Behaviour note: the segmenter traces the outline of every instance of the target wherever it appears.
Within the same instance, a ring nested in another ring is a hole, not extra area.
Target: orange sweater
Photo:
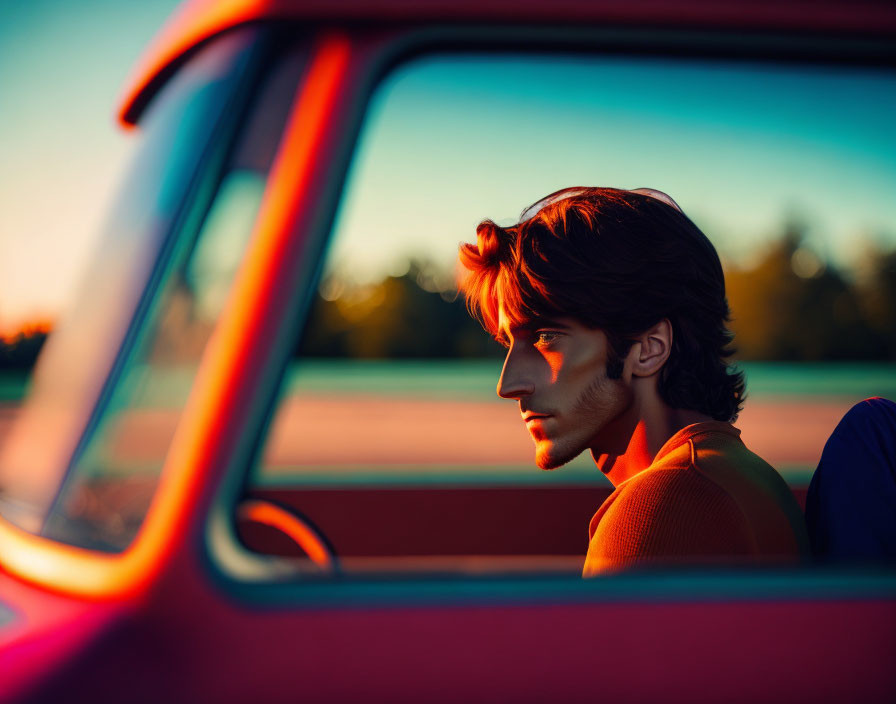
[[[648,468],[619,485],[598,510],[590,523],[590,541],[583,572],[584,577],[636,565],[763,563],[795,562],[809,554],[808,540],[801,510],[785,482],[773,468],[747,448],[740,439],[740,431],[726,422],[704,422],[685,427],[668,440]]]

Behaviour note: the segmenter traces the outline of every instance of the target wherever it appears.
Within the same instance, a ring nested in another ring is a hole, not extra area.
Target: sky
[[[386,266],[381,241],[403,238],[403,248],[423,252],[423,242],[437,242],[439,259],[453,259],[459,239],[474,240],[476,224],[486,216],[504,225],[515,222],[524,208],[559,188],[580,185],[657,188],[670,194],[716,245],[723,257],[743,267],[779,234],[789,217],[807,226],[807,244],[821,257],[848,268],[867,246],[896,247],[896,74],[816,67],[783,68],[768,65],[576,56],[552,59],[441,56],[424,58],[402,68],[382,85],[372,105],[339,220],[332,261],[374,271]]]
[[[177,3],[173,0],[142,0],[133,3],[116,0],[30,0],[23,2],[0,0],[0,335],[30,320],[55,317],[70,301],[99,233],[104,216],[134,148],[135,134],[122,131],[115,122],[116,102],[137,59]]]
[[[569,185],[648,186],[669,192],[727,257],[745,261],[777,233],[791,215],[807,222],[812,247],[823,257],[846,265],[867,242],[896,247],[896,80],[894,76],[815,68],[783,71],[747,64],[699,66],[685,62],[574,57],[550,60],[429,57],[402,68],[384,82],[373,99],[339,213],[331,253],[334,264],[350,263],[373,278],[393,269],[402,254],[452,261],[459,241],[473,239],[476,224],[485,217],[511,224],[525,207],[550,192]],[[86,0],[76,3],[0,0],[0,335],[29,321],[57,317],[70,303],[141,133],[122,131],[114,121],[117,99],[138,57],[176,4],[173,0]]]

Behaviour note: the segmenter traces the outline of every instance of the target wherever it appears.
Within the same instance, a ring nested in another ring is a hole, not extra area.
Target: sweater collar
[[[736,438],[740,437],[741,431],[733,426],[731,423],[719,421],[706,421],[686,426],[678,431],[666,441],[654,458],[653,463],[654,463],[697,436],[705,434],[721,433]]]

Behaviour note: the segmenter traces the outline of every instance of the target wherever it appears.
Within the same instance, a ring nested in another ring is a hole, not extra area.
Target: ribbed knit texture
[[[732,425],[718,423],[701,423],[683,429],[664,446],[651,466],[620,485],[599,509],[591,523],[589,548],[584,569],[585,576],[637,565],[676,564],[688,565],[795,561],[808,552],[808,543],[799,507],[780,476],[766,463],[746,449]]]

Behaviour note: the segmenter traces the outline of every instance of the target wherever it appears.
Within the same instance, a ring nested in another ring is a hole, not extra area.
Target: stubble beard
[[[620,381],[609,379],[604,369],[577,398],[568,414],[571,419],[581,419],[581,427],[589,429],[579,437],[565,438],[559,443],[553,443],[546,448],[536,445],[535,463],[540,469],[549,471],[558,468],[574,459],[585,450],[593,447],[603,430],[627,410],[631,403],[630,393]]]

